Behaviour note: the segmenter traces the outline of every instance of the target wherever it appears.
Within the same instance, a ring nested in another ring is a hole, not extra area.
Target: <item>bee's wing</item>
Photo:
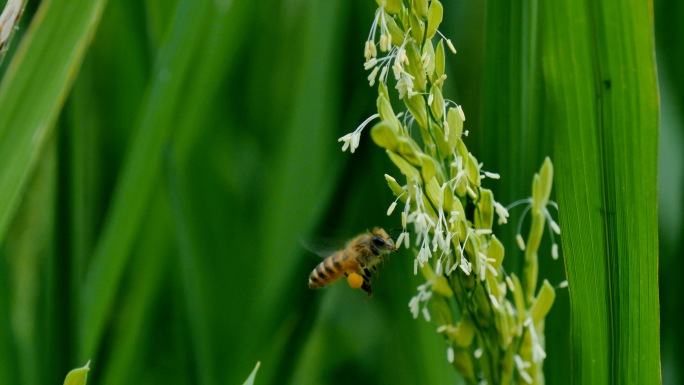
[[[344,249],[346,245],[344,239],[331,238],[322,238],[319,237],[315,238],[310,238],[300,239],[300,242],[304,248],[322,258],[326,258],[330,256],[340,250]]]

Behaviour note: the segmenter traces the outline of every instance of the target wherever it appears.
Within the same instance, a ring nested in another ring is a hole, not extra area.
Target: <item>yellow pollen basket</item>
[[[347,276],[347,281],[350,287],[356,289],[361,287],[363,283],[363,277],[357,273],[353,272]]]

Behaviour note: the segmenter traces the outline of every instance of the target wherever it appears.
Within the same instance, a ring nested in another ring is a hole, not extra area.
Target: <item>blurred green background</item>
[[[238,384],[262,361],[256,384],[449,384],[459,380],[447,362],[444,342],[435,332],[436,324],[413,319],[407,305],[421,279],[412,275],[412,254],[402,250],[382,269],[371,300],[341,283],[315,292],[307,288],[308,275],[319,258],[302,247],[300,240],[321,237],[349,237],[374,226],[398,227],[399,215],[385,216],[392,197],[382,175],[399,173],[365,134],[356,154],[342,153],[337,140],[374,112],[376,91],[367,86],[362,54],[375,7],[373,0],[215,1],[213,6],[193,5],[191,1],[109,1],[56,122],[40,153],[0,247],[0,384],[59,384],[70,369],[91,360],[90,384]],[[481,2],[446,1],[443,31],[460,52],[448,58],[446,96],[463,105],[470,134],[467,144],[489,171],[502,172],[502,179],[489,185],[504,204],[529,195],[531,177],[546,155],[553,156],[551,146],[525,149],[525,159],[511,161],[490,145],[491,137],[506,135],[506,127],[492,122],[498,95],[492,91],[492,79],[504,81],[504,91],[520,82],[505,64],[510,51],[490,38],[513,27]],[[680,325],[682,280],[678,278],[684,242],[682,221],[684,169],[684,72],[681,65],[684,5],[674,1],[655,1],[657,55],[661,97],[660,166],[659,170],[661,326],[663,384],[684,383],[684,333]],[[562,289],[547,322],[547,383],[569,384],[569,301]],[[30,1],[0,71],[3,75],[40,3]],[[542,276],[557,284],[564,279],[563,262],[542,261]],[[513,211],[509,226],[497,230],[510,246],[520,211]],[[521,254],[509,246],[506,264],[514,270]]]

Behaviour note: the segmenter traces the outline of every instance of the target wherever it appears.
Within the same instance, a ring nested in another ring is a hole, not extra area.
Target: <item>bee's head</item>
[[[395,252],[397,251],[394,242],[392,238],[384,229],[378,228],[374,228],[371,232],[371,242],[373,247],[380,253]]]

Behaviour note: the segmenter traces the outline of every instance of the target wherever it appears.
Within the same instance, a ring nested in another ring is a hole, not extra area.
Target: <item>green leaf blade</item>
[[[652,39],[652,22],[647,1],[601,2],[589,5],[569,1],[546,7],[548,45],[545,60],[553,122],[559,128],[555,140],[558,175],[558,195],[572,310],[573,338],[573,374],[575,383],[657,383],[660,379],[659,356],[659,316],[657,270],[658,263],[656,194],[658,102]]]
[[[42,3],[0,84],[0,151],[3,155],[3,161],[0,167],[0,241],[4,237],[28,177],[39,158],[47,138],[51,135],[54,122],[81,64],[87,46],[99,21],[106,0],[76,0],[67,2],[47,1]]]
[[[110,211],[98,242],[83,290],[82,308],[87,310],[82,316],[82,334],[80,354],[86,356],[94,354],[101,340],[107,319],[121,281],[137,231],[140,227],[160,173],[163,159],[162,153],[164,146],[170,138],[176,111],[181,103],[182,89],[191,61],[199,40],[205,30],[213,8],[211,4],[199,6],[190,1],[182,1],[176,10],[176,15],[154,69],[148,95],[141,107],[141,118],[137,126],[114,192]]]

